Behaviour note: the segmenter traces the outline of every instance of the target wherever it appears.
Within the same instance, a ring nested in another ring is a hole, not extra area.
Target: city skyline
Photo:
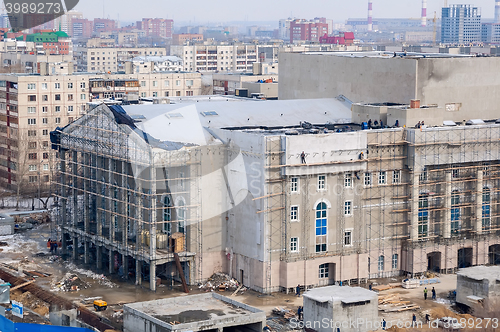
[[[332,2],[328,3],[316,0],[308,1],[306,6],[302,2],[292,1],[276,0],[271,3],[260,0],[253,2],[252,7],[242,9],[227,5],[225,1],[216,0],[209,3],[205,3],[198,0],[192,0],[189,7],[173,6],[174,2],[165,1],[160,4],[153,0],[143,0],[140,7],[121,8],[118,0],[89,0],[80,2],[74,9],[82,12],[87,19],[103,17],[126,22],[134,22],[143,17],[158,17],[172,19],[177,22],[193,24],[205,24],[214,22],[241,21],[277,21],[282,18],[293,17],[307,18],[320,17],[326,17],[337,22],[342,22],[349,18],[361,18],[367,16],[367,0],[355,0],[343,3],[339,2]],[[373,5],[373,18],[420,18],[421,1],[417,0],[394,1],[384,0],[374,0]],[[494,18],[494,0],[476,0],[474,1],[448,1],[448,5],[464,3],[468,3],[481,8],[482,17],[486,19]],[[427,17],[432,18],[435,10],[438,17],[440,18],[444,0],[427,1]],[[175,8],[169,11],[169,7]]]

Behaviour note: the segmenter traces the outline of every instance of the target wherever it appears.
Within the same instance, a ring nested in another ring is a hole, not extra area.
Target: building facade
[[[480,9],[471,5],[450,5],[452,6],[442,8],[441,31],[441,43],[446,44],[468,44],[481,42],[481,16]]]
[[[258,45],[237,44],[231,45],[186,45],[182,46],[174,45],[170,46],[170,55],[174,55],[183,59],[184,66],[184,70],[189,71],[211,72],[224,71],[235,71],[239,72],[252,70],[253,63],[257,61]]]
[[[290,22],[290,43],[302,41],[306,41],[319,42],[321,36],[328,35],[328,24],[313,21],[309,21],[297,19]]]
[[[147,264],[151,289],[155,289],[155,277],[177,279],[182,272],[190,284],[204,281],[215,272],[226,272],[246,286],[261,292],[291,291],[299,284],[308,287],[333,284],[337,282],[358,283],[374,278],[411,274],[417,276],[429,270],[450,273],[461,267],[494,263],[500,249],[497,187],[500,155],[500,124],[464,125],[415,128],[405,127],[362,130],[359,124],[351,123],[349,104],[337,99],[233,102],[212,101],[170,105],[126,106],[125,110],[100,107],[56,134],[63,170],[58,186],[60,195],[66,198],[57,222],[62,226],[63,240],[84,245],[84,261],[115,273],[115,262],[135,271],[138,284],[142,267]],[[183,271],[173,267],[177,254]],[[72,256],[77,260],[81,258],[75,245]]]

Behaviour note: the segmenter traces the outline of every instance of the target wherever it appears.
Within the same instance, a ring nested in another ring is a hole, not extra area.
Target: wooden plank
[[[236,290],[235,292],[230,295],[233,296],[237,294],[239,290],[244,286],[242,285],[240,285]]]
[[[35,282],[35,280],[31,280],[31,281],[26,282],[19,285],[15,286],[11,288],[10,287],[10,291],[12,291],[28,285]]]

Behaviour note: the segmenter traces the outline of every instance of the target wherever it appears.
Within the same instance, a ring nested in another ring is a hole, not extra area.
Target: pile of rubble
[[[218,290],[222,291],[229,290],[236,290],[240,288],[240,285],[236,279],[230,278],[227,274],[221,273],[214,273],[207,281],[206,283],[200,285],[199,288],[208,291],[213,291]]]
[[[14,295],[11,295],[12,299],[22,303],[25,306],[42,316],[47,316],[49,313],[49,305],[48,303],[41,300],[32,294],[28,291],[23,293],[18,296]]]
[[[65,264],[65,268],[72,271],[97,281],[98,284],[109,288],[118,288],[119,286],[108,279],[105,275],[96,273],[90,270],[83,269],[78,267],[73,263]]]
[[[62,280],[57,283],[53,286],[52,291],[62,291],[66,292],[73,291],[77,291],[81,289],[85,289],[89,287],[89,284],[82,280],[75,274],[67,273],[62,279]]]

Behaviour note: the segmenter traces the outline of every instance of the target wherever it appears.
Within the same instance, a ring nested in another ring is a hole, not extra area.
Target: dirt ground
[[[0,243],[4,242],[0,256],[0,266],[20,271],[41,271],[51,275],[46,277],[36,277],[36,283],[46,289],[51,289],[61,296],[79,303],[85,298],[100,296],[109,304],[108,309],[97,314],[115,323],[122,324],[123,314],[123,304],[179,296],[186,296],[180,285],[169,286],[161,285],[156,292],[149,291],[147,282],[143,282],[143,287],[137,286],[131,281],[127,281],[116,276],[106,277],[101,272],[95,271],[90,267],[77,266],[49,254],[46,246],[46,242],[53,232],[53,226],[45,224],[20,234],[12,236],[0,236]],[[393,331],[412,331],[412,329],[396,328],[398,322],[411,322],[414,312],[418,321],[425,322],[425,314],[430,314],[432,319],[448,316],[468,318],[472,317],[465,315],[460,316],[450,308],[450,304],[447,298],[448,292],[456,288],[456,275],[440,275],[440,283],[428,287],[430,296],[425,301],[423,297],[423,287],[412,289],[395,288],[380,292],[379,296],[398,293],[401,299],[411,301],[421,309],[387,313],[379,310],[379,320],[385,319]],[[274,316],[272,310],[277,307],[289,309],[296,312],[298,306],[302,305],[302,296],[298,297],[293,294],[276,293],[269,295],[265,295],[249,290],[231,297],[236,300],[256,307],[266,312],[268,316]],[[49,304],[39,301],[30,294],[14,291],[11,298],[26,303],[29,308],[43,317],[48,317]],[[88,287],[72,291],[63,291],[68,288],[60,287],[62,281],[67,275],[76,276]],[[196,286],[190,286],[190,295],[207,291]],[[369,281],[381,284],[397,281],[394,279],[382,279]],[[437,289],[437,298],[436,302],[430,299],[432,286]],[[233,289],[220,293],[227,296],[232,296]],[[425,324],[419,331],[431,330]],[[368,283],[360,286],[368,288]]]

